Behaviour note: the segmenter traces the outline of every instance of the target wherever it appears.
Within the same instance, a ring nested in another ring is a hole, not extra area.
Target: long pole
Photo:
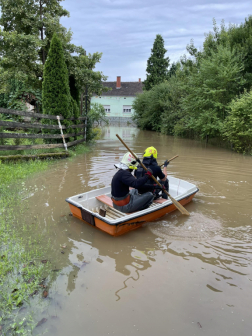
[[[164,190],[162,186],[152,174],[151,177],[155,182],[167,195],[171,200],[172,202],[179,211],[184,215],[190,215],[188,211],[177,201],[165,190]],[[133,156],[141,164],[142,168],[146,170],[147,172],[147,168],[145,166],[137,157],[124,142],[117,133],[116,135],[117,137],[127,149]]]
[[[172,161],[173,160],[179,156],[180,155],[177,155],[168,160],[168,162]],[[160,167],[161,167],[165,164],[161,164]]]

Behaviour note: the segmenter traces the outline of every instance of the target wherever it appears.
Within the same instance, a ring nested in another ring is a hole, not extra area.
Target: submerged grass
[[[47,272],[47,265],[41,262],[42,252],[36,248],[39,242],[39,235],[37,240],[31,239],[29,234],[31,229],[26,226],[25,222],[22,218],[21,181],[35,173],[47,169],[49,163],[45,161],[33,161],[14,164],[0,164],[0,334],[5,335],[30,335],[35,326],[33,322],[31,314],[23,308],[29,305],[31,298],[35,295],[40,293],[43,287],[43,278]]]
[[[32,335],[32,331],[36,326],[30,309],[26,309],[28,308],[32,300],[37,300],[37,305],[44,306],[38,299],[43,300],[43,294],[45,290],[45,279],[50,273],[48,263],[43,262],[44,252],[40,243],[41,237],[35,223],[30,227],[26,225],[25,220],[22,214],[25,207],[25,192],[23,185],[23,181],[34,174],[46,170],[53,161],[45,160],[36,160],[34,161],[25,161],[13,163],[0,163],[0,335]],[[89,150],[88,145],[80,145],[71,149],[71,156],[81,154]],[[31,232],[37,230],[36,238]]]

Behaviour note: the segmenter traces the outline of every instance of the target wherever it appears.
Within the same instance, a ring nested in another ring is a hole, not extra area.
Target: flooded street
[[[91,151],[68,160],[60,160],[47,171],[26,182],[26,187],[31,188],[28,201],[26,221],[40,231],[44,237],[42,243],[49,247],[50,255],[45,256],[50,262],[54,275],[48,296],[44,301],[44,311],[37,319],[47,318],[47,322],[36,329],[41,333],[47,329],[49,335],[70,336],[137,335],[141,336],[164,335],[186,336],[201,335],[212,335],[246,336],[251,335],[252,285],[252,158],[192,140],[175,138],[147,131],[140,131],[134,127],[103,127],[103,137],[92,147]],[[126,151],[116,137],[117,132],[129,147],[141,157],[146,147],[153,146],[157,148],[159,164],[176,155],[180,155],[168,167],[168,175],[194,183],[199,189],[193,201],[186,206],[191,216],[182,216],[178,210],[152,223],[147,223],[141,228],[119,237],[113,237],[94,228],[69,215],[70,211],[65,199],[74,195],[109,185],[116,170],[113,164],[118,163]]]

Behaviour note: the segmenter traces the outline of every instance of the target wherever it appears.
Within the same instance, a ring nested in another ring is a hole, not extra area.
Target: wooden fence
[[[0,108],[0,113],[10,115],[14,115],[24,117],[28,117],[32,119],[36,119],[36,122],[26,122],[4,121],[0,120],[0,127],[3,126],[7,129],[34,129],[41,130],[43,129],[58,130],[60,134],[42,134],[38,133],[34,134],[18,133],[6,133],[0,132],[0,138],[14,138],[19,139],[23,138],[30,139],[62,139],[63,143],[54,144],[32,145],[0,145],[0,151],[7,150],[15,150],[38,149],[61,148],[65,148],[78,144],[85,141],[86,137],[86,122],[81,124],[76,124],[76,121],[85,121],[87,117],[71,118],[64,118],[61,116],[57,117],[57,116],[35,113]],[[41,119],[48,119],[57,121],[59,125],[53,125],[43,124],[37,121]],[[73,121],[73,124],[67,127],[61,124],[62,119],[63,120]],[[65,129],[69,128],[75,129],[75,133],[63,134]],[[64,144],[66,139],[74,136],[75,140],[70,142],[66,143],[67,147]],[[82,134],[83,138],[77,140],[77,136],[81,136]],[[62,128],[62,134],[60,133]],[[81,128],[83,131],[81,132]]]

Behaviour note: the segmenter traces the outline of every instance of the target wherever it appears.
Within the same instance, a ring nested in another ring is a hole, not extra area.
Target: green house
[[[142,93],[143,91],[143,85],[140,78],[137,82],[121,82],[121,77],[117,76],[117,82],[103,82],[102,84],[111,89],[107,92],[103,92],[101,96],[94,95],[91,99],[91,103],[99,103],[103,105],[105,109],[108,118],[110,122],[124,122],[131,121],[131,118],[134,112],[132,108],[132,104],[137,94]]]

